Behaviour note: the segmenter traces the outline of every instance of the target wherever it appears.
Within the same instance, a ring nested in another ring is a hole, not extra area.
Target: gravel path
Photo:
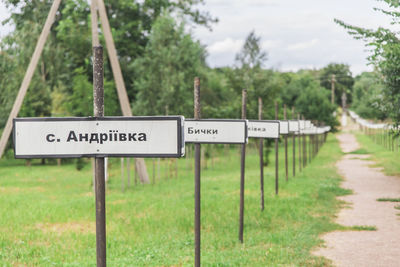
[[[400,198],[400,177],[390,177],[383,174],[380,169],[369,167],[373,162],[367,160],[368,155],[357,155],[347,154],[337,163],[337,167],[344,180],[341,187],[353,190],[354,194],[339,198],[350,204],[349,206],[341,210],[338,215],[337,223],[347,226],[373,226],[377,228],[377,231],[337,231],[326,234],[322,237],[325,242],[325,247],[318,249],[314,254],[319,256],[323,256],[333,261],[334,265],[350,267],[378,266],[387,267],[400,267],[400,216],[396,216],[400,211],[394,208],[400,204],[400,203],[386,202],[378,202],[377,198]],[[349,152],[358,149],[359,146],[353,134],[344,132],[343,134],[337,136],[343,152]]]

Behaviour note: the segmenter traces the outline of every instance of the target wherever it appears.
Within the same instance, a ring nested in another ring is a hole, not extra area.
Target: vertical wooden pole
[[[126,159],[127,175],[127,188],[130,188],[131,182],[130,175],[131,173],[130,160],[129,158]]]
[[[243,239],[244,217],[244,199],[245,177],[245,162],[246,144],[242,144],[241,149],[241,167],[240,188],[240,204],[239,225],[239,240],[242,244],[243,243]],[[242,95],[242,119],[246,119],[246,114],[247,90],[243,88]]]
[[[201,197],[201,177],[200,179],[201,171],[201,148],[199,143],[194,143],[195,153],[195,182],[194,180],[195,188],[195,216],[194,220],[195,230],[195,267],[200,267],[201,263],[200,259],[201,255],[201,211],[201,201],[200,203]],[[194,81],[194,119],[201,119],[200,95],[200,81],[197,76]]]
[[[13,127],[13,119],[17,116],[19,112],[33,75],[41,54],[43,50],[46,40],[50,32],[51,27],[55,19],[56,13],[60,4],[61,0],[55,0],[51,7],[44,26],[38,40],[34,51],[26,72],[21,85],[19,89],[18,94],[12,108],[7,121],[0,140],[0,159],[3,154]]]
[[[260,201],[261,207],[261,211],[265,210],[264,209],[264,174],[263,170],[264,170],[263,150],[263,138],[260,138],[259,141],[259,147],[260,167],[260,183],[261,197]],[[258,108],[259,106],[258,115],[258,119],[261,120],[262,120],[262,108],[263,110],[262,104],[262,100],[260,96],[258,99]]]
[[[285,154],[285,173],[286,181],[288,181],[288,139],[287,141],[288,136],[286,134],[284,137]],[[284,120],[287,120],[287,108],[285,103],[284,106]]]
[[[277,196],[279,192],[279,164],[278,149],[279,149],[278,145],[279,137],[276,139],[275,140],[275,192]],[[275,101],[275,120],[278,120],[278,103],[279,102]]]
[[[97,261],[97,267],[106,267],[106,227],[105,220],[106,222],[105,211],[105,184],[104,157],[95,157],[95,190],[96,212],[96,239]],[[104,98],[103,75],[103,49],[101,46],[93,47],[94,60],[93,58],[93,83],[94,105],[94,117],[104,117]]]

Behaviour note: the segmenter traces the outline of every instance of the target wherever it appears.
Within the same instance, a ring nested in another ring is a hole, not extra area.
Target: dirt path
[[[349,203],[349,207],[342,209],[338,215],[337,223],[347,226],[373,226],[378,229],[375,231],[337,231],[326,234],[322,237],[325,241],[325,247],[318,250],[314,254],[331,259],[336,266],[356,267],[373,266],[392,267],[400,267],[400,216],[396,216],[400,211],[394,208],[400,205],[400,203],[386,202],[378,202],[377,198],[400,198],[400,177],[390,177],[383,174],[380,169],[369,167],[373,162],[366,160],[369,155],[357,155],[347,154],[337,163],[337,167],[344,180],[341,187],[353,190],[354,194],[339,198]],[[359,148],[359,146],[353,134],[346,132],[337,136],[343,152],[350,152]]]

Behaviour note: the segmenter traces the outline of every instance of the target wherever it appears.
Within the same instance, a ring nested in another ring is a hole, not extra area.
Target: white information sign
[[[279,121],[280,127],[279,125],[280,129],[280,133],[281,135],[285,135],[289,134],[289,121],[285,120],[281,120]]]
[[[208,143],[231,144],[242,144],[247,143],[247,120],[230,120],[216,119],[194,120],[188,119],[190,120],[185,120],[185,143]]]
[[[253,120],[249,120],[248,123],[248,135],[249,137],[262,138],[271,138],[275,139],[279,138],[279,121],[257,120],[258,121]]]
[[[14,152],[16,158],[79,157],[108,156],[113,157],[180,157],[184,155],[183,126],[184,117],[178,116],[167,116],[165,117],[134,117],[74,118],[20,118],[14,119]]]
[[[289,132],[298,132],[299,130],[299,121],[297,120],[290,120],[289,123]]]
[[[300,130],[304,130],[305,128],[305,121],[303,120],[299,120],[299,126]]]
[[[307,120],[305,122],[305,128],[311,128],[312,124],[311,125],[311,121]]]

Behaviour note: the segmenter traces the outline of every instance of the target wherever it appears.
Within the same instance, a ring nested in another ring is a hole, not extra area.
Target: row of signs
[[[277,139],[281,135],[286,135],[290,133],[311,135],[324,133],[330,131],[329,127],[316,127],[309,121],[302,120],[298,121],[292,120],[236,120],[214,119],[199,120],[185,119],[181,116],[165,116],[161,117],[110,117],[96,118],[92,117],[84,118],[20,118],[14,119],[14,129],[13,133],[15,158],[21,158],[99,157],[105,156],[124,157],[183,157],[185,150],[185,143],[205,143],[238,144],[247,143],[248,138],[268,138]]]
[[[392,129],[393,127],[394,126],[382,123],[380,123],[378,124],[369,122],[366,120],[361,118],[359,115],[352,111],[348,111],[350,115],[350,117],[354,120],[360,125],[367,128],[374,129]]]

